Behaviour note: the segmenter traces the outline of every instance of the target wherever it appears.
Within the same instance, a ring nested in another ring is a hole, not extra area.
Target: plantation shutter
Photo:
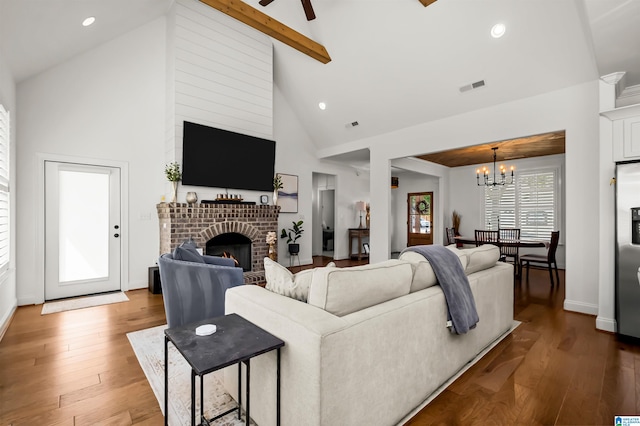
[[[537,239],[548,240],[550,237],[550,233],[556,229],[556,207],[557,199],[556,188],[557,174],[556,170],[537,170],[539,171],[524,172],[517,174],[519,219],[519,225],[521,229],[521,237],[524,239]]]
[[[496,230],[499,228],[512,228],[516,227],[516,196],[515,185],[507,185],[503,186],[489,186],[485,187],[485,210],[484,214],[485,222],[485,229],[490,230]]]
[[[9,161],[10,131],[10,115],[0,103],[0,273],[8,269],[9,261],[10,242],[9,237]]]

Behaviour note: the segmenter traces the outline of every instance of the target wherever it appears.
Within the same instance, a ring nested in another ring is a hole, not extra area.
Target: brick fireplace
[[[160,254],[172,252],[178,245],[190,238],[196,242],[198,248],[202,248],[206,254],[209,247],[214,246],[211,241],[223,235],[239,234],[251,242],[250,258],[245,269],[250,265],[250,270],[244,272],[244,279],[246,284],[263,284],[265,280],[263,258],[268,256],[268,246],[265,240],[268,231],[278,232],[278,221],[279,207],[275,206],[248,204],[210,204],[160,203],[157,207],[160,229]],[[234,245],[229,245],[232,250]]]

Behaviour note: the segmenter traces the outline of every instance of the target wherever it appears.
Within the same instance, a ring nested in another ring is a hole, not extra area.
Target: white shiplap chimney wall
[[[183,120],[189,121],[209,126],[267,139],[273,139],[273,52],[270,38],[250,27],[196,0],[177,0],[168,14],[167,21],[167,130],[165,147],[167,163],[175,161],[182,163]],[[221,191],[214,188],[192,187],[179,187],[178,201],[183,200],[187,191],[197,191],[200,199],[211,199]],[[171,186],[167,183],[166,190],[167,200],[170,200]]]

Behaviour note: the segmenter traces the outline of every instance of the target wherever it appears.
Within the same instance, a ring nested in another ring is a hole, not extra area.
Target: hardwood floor
[[[564,285],[551,290],[546,271],[532,269],[529,284],[517,285],[514,306],[516,319],[524,323],[410,421],[409,425],[454,424],[531,424],[562,425],[613,424],[613,415],[637,415],[640,411],[640,346],[635,342],[622,341],[612,334],[595,331],[595,317],[563,311]],[[129,344],[126,333],[166,323],[161,297],[144,289],[127,292],[130,302],[41,316],[41,305],[19,307],[0,344],[0,425],[162,425],[163,419],[158,404]],[[337,261],[338,267],[367,262]],[[326,264],[330,259],[316,258],[315,266]]]
[[[129,302],[40,316],[42,305],[19,307],[0,344],[0,425],[24,425],[28,424],[49,425],[162,425],[163,418],[158,404],[131,348],[125,333],[166,323],[161,295],[154,295],[144,289],[127,292]]]
[[[529,282],[515,283],[514,317],[523,323],[483,358],[450,386],[407,424],[411,426],[488,424],[497,425],[612,425],[615,415],[638,415],[640,411],[640,346],[637,341],[619,338],[615,335],[595,330],[595,317],[564,311],[562,307],[564,298],[564,271],[560,271],[561,286],[550,288],[547,270],[532,269]]]

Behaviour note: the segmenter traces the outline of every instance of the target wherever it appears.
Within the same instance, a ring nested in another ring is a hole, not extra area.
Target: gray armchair
[[[224,315],[225,303],[225,293],[227,289],[243,284],[243,269],[235,266],[235,260],[212,256],[201,256],[203,262],[180,260],[174,259],[174,254],[162,254],[158,260],[167,323],[170,328],[205,319]]]

